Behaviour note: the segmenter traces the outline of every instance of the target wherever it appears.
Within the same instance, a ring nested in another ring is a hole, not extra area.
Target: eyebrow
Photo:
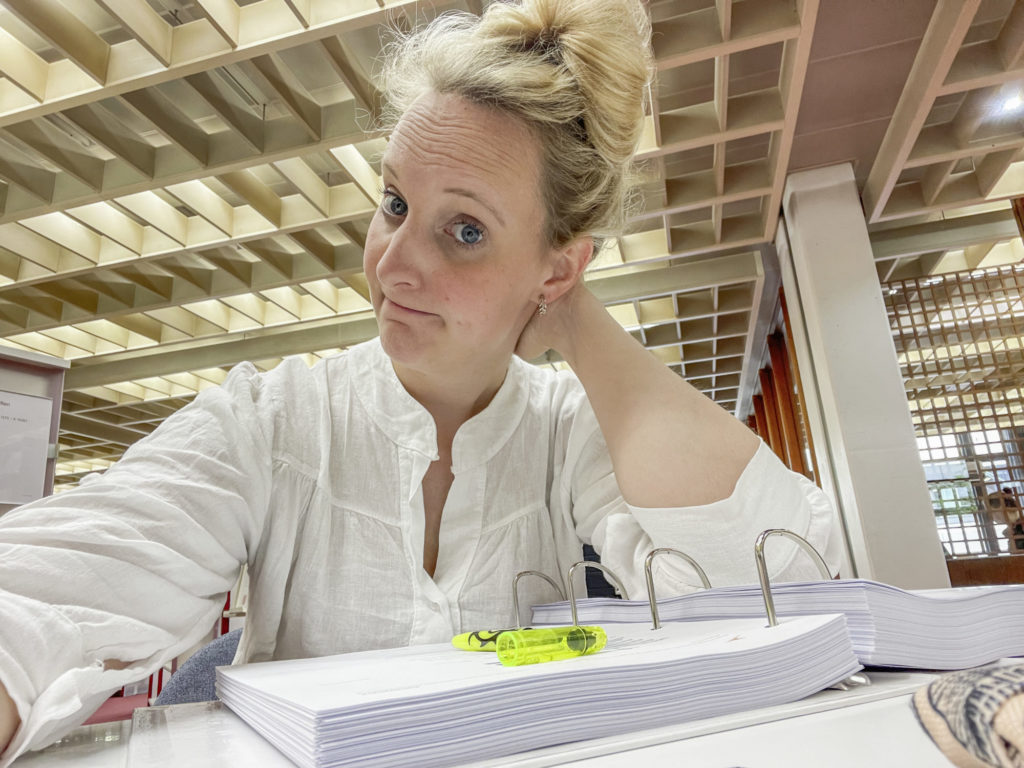
[[[505,228],[506,222],[496,209],[474,191],[458,187],[450,187],[443,190],[444,193],[450,193],[466,197],[475,201],[487,209],[498,221]],[[385,161],[382,161],[382,168],[389,174],[398,179],[399,175],[392,166]]]
[[[499,222],[504,227],[505,221],[495,208],[474,192],[463,188],[445,188],[443,192],[464,196],[474,200],[487,209]]]

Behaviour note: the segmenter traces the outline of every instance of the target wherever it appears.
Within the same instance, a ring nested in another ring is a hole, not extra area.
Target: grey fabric
[[[192,655],[170,679],[154,702],[156,706],[218,700],[215,691],[215,667],[232,664],[242,631],[238,629],[230,632],[216,639]]]

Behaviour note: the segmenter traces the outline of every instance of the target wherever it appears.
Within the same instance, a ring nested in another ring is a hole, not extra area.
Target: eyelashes
[[[484,233],[481,227],[469,222],[459,221],[448,227],[444,231],[452,236],[456,241],[465,246],[472,247],[480,245],[484,237]]]
[[[408,211],[408,207],[407,203],[393,192],[385,189],[381,191],[382,198],[381,201],[381,207],[385,214],[395,217],[404,217]]]

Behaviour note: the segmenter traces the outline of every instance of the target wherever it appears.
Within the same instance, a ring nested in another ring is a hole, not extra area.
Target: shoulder
[[[314,372],[302,357],[287,357],[270,370],[260,371],[253,362],[243,362],[236,365],[231,369],[219,388],[203,391],[200,396],[210,398],[218,396],[227,397],[233,400],[251,400],[266,405],[274,403],[286,403],[292,398],[286,397],[286,393],[298,393],[313,387]]]
[[[576,375],[568,370],[556,370],[548,365],[538,366],[514,356],[512,364],[523,386],[527,390],[526,411],[553,419],[556,424],[571,425],[582,417],[589,421],[592,412],[586,392]]]
[[[350,361],[356,348],[314,361],[307,356],[288,356],[270,370],[262,371],[251,362],[243,362],[233,366],[221,384],[202,391],[196,399],[198,406],[216,408],[218,403],[231,409],[245,411],[253,407],[263,418],[278,420],[299,418],[304,413],[316,412],[339,387],[348,386]]]
[[[321,389],[326,386],[330,388],[347,385],[350,370],[367,371],[381,367],[381,358],[387,359],[376,338],[314,361],[309,355],[285,357],[279,364],[269,371],[261,372],[251,363],[240,363],[232,369],[225,383],[233,378],[251,387],[268,387],[278,391],[285,391]]]

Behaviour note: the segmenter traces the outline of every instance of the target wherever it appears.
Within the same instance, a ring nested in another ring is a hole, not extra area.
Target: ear
[[[594,251],[594,241],[588,234],[577,238],[561,248],[552,251],[553,262],[551,275],[544,281],[542,289],[547,302],[552,303],[566,293],[580,280],[585,269],[592,259]]]

